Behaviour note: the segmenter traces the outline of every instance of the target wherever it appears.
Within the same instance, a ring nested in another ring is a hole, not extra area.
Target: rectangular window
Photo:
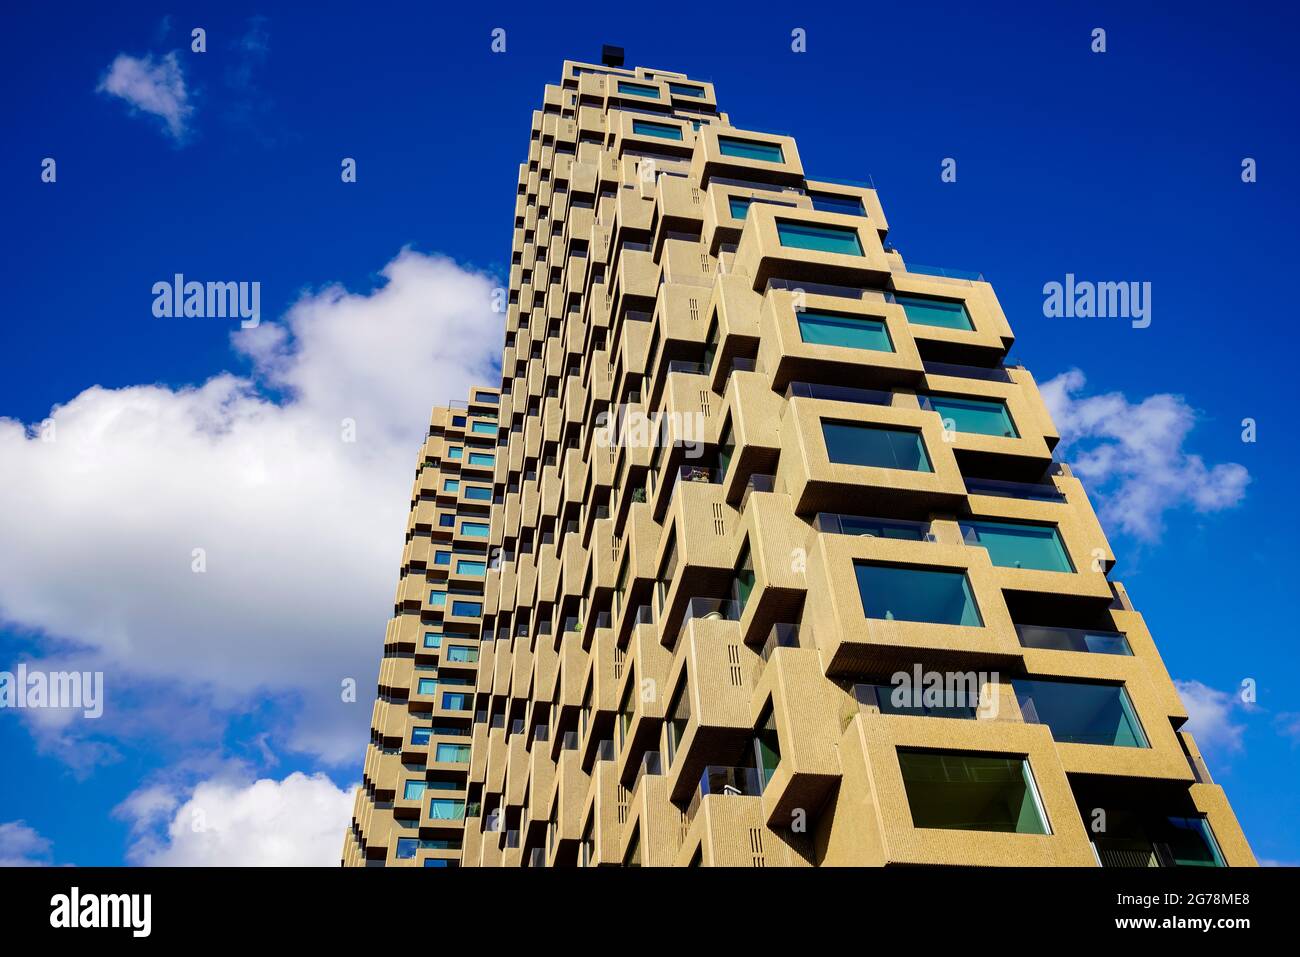
[[[466,500],[481,501],[490,501],[492,497],[492,489],[484,486],[465,486],[462,494]]]
[[[439,527],[453,527],[455,523],[455,517],[454,513],[447,513],[439,515]]]
[[[870,317],[805,310],[796,314],[802,341],[806,343],[887,352],[895,351],[886,326],[882,320]]]
[[[665,729],[665,737],[668,765],[671,766],[691,716],[690,701],[687,692],[687,674],[684,668],[682,674],[669,706]]]
[[[973,330],[973,325],[963,302],[908,295],[895,294],[894,299],[896,303],[902,306],[909,322],[913,324],[964,330]]]
[[[779,242],[783,247],[854,256],[863,256],[863,250],[856,228],[777,220],[777,227]]]
[[[439,632],[426,631],[424,635],[423,642],[424,647],[429,648],[436,648],[440,647],[443,635]]]
[[[818,211],[849,215],[866,216],[860,197],[855,196],[843,195],[813,192],[809,194],[813,204],[813,208]]]
[[[1121,685],[1049,680],[1015,679],[1012,683],[1025,721],[1029,723],[1044,724],[1050,728],[1054,740],[1060,742],[1142,748],[1150,747],[1126,691]]]
[[[926,396],[921,399],[922,408],[927,408],[938,413],[943,421],[946,431],[951,431],[1017,438],[1018,434],[1005,403],[998,400],[983,400],[942,396]]]
[[[480,435],[497,435],[497,423],[491,422],[481,419],[476,419],[469,427],[470,432],[476,432]]]
[[[460,820],[464,818],[465,802],[461,799],[435,798],[430,801],[429,808],[429,817],[434,820]]]
[[[500,398],[498,394],[480,392],[475,394],[475,401],[477,402],[489,404],[499,404]]]
[[[673,82],[669,82],[668,85],[670,92],[677,95],[701,98],[705,96],[705,92],[703,88]]]
[[[412,859],[416,857],[419,841],[415,838],[398,838],[396,848],[396,859]]]
[[[470,706],[468,694],[456,692],[445,692],[442,697],[442,708],[449,710],[468,710]]]
[[[453,602],[452,607],[452,614],[456,616],[475,617],[481,615],[482,609],[482,603],[476,602],[458,600]]]
[[[495,461],[495,454],[487,453],[471,453],[468,460],[470,465],[479,466],[493,466]]]
[[[866,618],[977,627],[983,623],[965,572],[936,569],[912,568],[855,562],[856,579]]]
[[[780,144],[747,140],[731,137],[719,136],[719,143],[720,152],[724,156],[757,160],[776,163],[784,162],[783,150]]]
[[[453,416],[452,421],[452,426],[458,428],[463,428],[466,423],[466,416]]]
[[[617,86],[617,93],[659,99],[659,87],[623,81],[618,81]]]
[[[461,522],[461,534],[470,537],[474,537],[483,538],[488,536],[490,529],[490,525],[486,523],[472,522]]]
[[[746,218],[749,207],[754,200],[750,197],[741,197],[733,196],[728,198],[730,215],[736,219],[743,220]]]
[[[447,458],[458,460],[462,458],[463,448],[459,447],[449,447],[447,450]]]
[[[411,743],[417,745],[425,745],[429,744],[432,733],[432,727],[416,727],[412,729],[411,739]]]
[[[829,460],[833,463],[927,472],[933,471],[920,433],[916,431],[842,422],[822,421],[822,430]]]
[[[422,798],[427,786],[427,782],[420,780],[409,780],[405,782],[403,795],[405,800],[418,800]]]
[[[754,744],[755,758],[755,766],[760,776],[760,790],[766,788],[780,762],[780,749],[772,703],[770,699],[761,714],[755,730]]]
[[[437,687],[437,678],[422,677],[418,679],[417,689],[417,693],[421,695],[435,695]]]
[[[445,566],[450,565],[451,553],[446,551],[439,551],[434,554],[434,566]]]
[[[1055,527],[1051,526],[1004,522],[961,522],[960,527],[967,544],[987,548],[992,564],[1002,567],[1023,568],[1059,572],[1071,572],[1075,570]]]
[[[444,607],[446,603],[446,593],[439,591],[431,591],[428,600],[428,604],[433,607]]]
[[[486,570],[486,562],[470,560],[458,560],[456,564],[456,573],[461,575],[480,576],[484,575]]]
[[[445,660],[449,662],[472,663],[479,661],[479,651],[476,647],[458,646],[451,646],[446,651]]]
[[[1050,833],[1028,762],[1024,758],[967,753],[935,752],[900,749],[897,754],[914,827],[984,831],[1042,835]]]
[[[633,120],[633,131],[635,135],[655,137],[679,141],[683,139],[682,129],[674,125],[641,120]]]
[[[455,493],[459,491],[459,487],[460,485],[459,480],[453,479],[445,479],[443,487],[443,491]]]
[[[470,746],[462,744],[441,743],[437,745],[434,761],[442,763],[468,763],[470,756]]]

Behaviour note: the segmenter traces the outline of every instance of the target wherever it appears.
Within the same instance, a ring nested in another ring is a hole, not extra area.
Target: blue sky
[[[27,659],[102,663],[112,707],[98,726],[0,712],[0,749],[9,786],[0,791],[1,857],[82,864],[238,858],[237,840],[195,845],[177,824],[198,810],[235,828],[264,800],[281,809],[317,801],[329,826],[355,780],[400,546],[402,504],[426,410],[490,370],[500,331],[485,304],[508,256],[514,181],[543,84],[557,81],[563,58],[597,58],[601,42],[624,43],[629,61],[711,79],[735,126],[794,134],[808,175],[874,181],[906,259],[984,272],[1019,337],[1013,354],[1043,383],[1077,368],[1059,408],[1081,433],[1072,451],[1087,460],[1113,450],[1091,479],[1124,580],[1188,698],[1209,760],[1261,859],[1300,863],[1300,798],[1294,769],[1300,732],[1292,608],[1295,452],[1286,409],[1291,331],[1275,290],[1295,260],[1297,218],[1294,11],[1182,3],[1158,13],[1099,3],[1066,10],[949,4],[811,12],[763,2],[716,10],[719,29],[689,28],[630,4],[555,22],[534,9],[466,17],[429,3],[387,6],[197,4],[187,11],[141,2],[119,8],[22,5],[0,33],[8,318],[0,329],[0,417],[35,426],[60,405],[58,451],[0,443],[0,670]],[[191,278],[261,282],[263,326],[244,335],[232,321],[155,319],[150,287],[180,271]],[[1152,283],[1152,325],[1136,330],[1125,320],[1045,318],[1042,285],[1065,278]],[[185,94],[154,113],[134,108],[105,81],[122,54]],[[281,539],[304,530],[318,558],[288,569],[274,562]],[[342,450],[319,435],[345,416],[361,422],[362,441]],[[189,550],[211,540],[213,571],[196,586]],[[355,676],[360,703],[340,704],[338,686]],[[357,183],[340,182],[341,158],[357,159]],[[190,52],[191,28],[207,30],[207,53]],[[1107,29],[1107,52],[1090,52],[1092,28]],[[1242,158],[1257,160],[1258,182],[1242,183]],[[506,53],[489,50],[494,27],[507,29]],[[807,53],[790,51],[793,28],[807,30]],[[1242,495],[1231,491],[1234,464],[1250,475]],[[57,182],[40,182],[43,158],[57,160]],[[940,162],[956,159],[957,182],[941,182]],[[1254,704],[1235,696],[1244,678],[1258,687]],[[1245,417],[1258,421],[1258,442],[1241,441]],[[263,681],[275,669],[302,680]]]

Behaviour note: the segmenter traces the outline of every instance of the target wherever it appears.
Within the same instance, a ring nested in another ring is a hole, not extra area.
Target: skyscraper
[[[370,747],[343,862],[427,865],[984,865],[1223,866],[1255,863],[1231,809],[1182,725],[1188,716],[1139,613],[1109,573],[1115,559],[1080,482],[1052,453],[1059,439],[1030,372],[1007,361],[1013,332],[983,277],[908,263],[894,247],[876,190],[806,172],[792,137],[737,129],[717,108],[713,86],[678,73],[566,62],[561,84],[547,86],[519,177],[500,391],[478,390],[464,410],[436,410],[417,481],[395,616],[388,629]]]

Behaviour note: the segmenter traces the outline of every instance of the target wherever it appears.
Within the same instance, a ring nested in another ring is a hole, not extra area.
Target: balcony
[[[687,828],[693,823],[704,798],[710,795],[761,797],[765,781],[757,768],[751,767],[719,766],[706,766],[701,775],[698,786],[693,793],[686,812]]]
[[[1026,648],[1128,656],[1133,654],[1125,635],[1118,632],[1017,624],[1016,629],[1021,645]]]
[[[921,542],[933,542],[937,540],[930,523],[926,522],[872,518],[846,514],[822,512],[817,514],[813,524],[816,531],[827,534],[837,534]]]

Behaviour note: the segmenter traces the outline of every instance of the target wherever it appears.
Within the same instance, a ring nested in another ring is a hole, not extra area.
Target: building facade
[[[1255,863],[1231,809],[1182,725],[1188,716],[1139,612],[1109,573],[1115,559],[1081,484],[1052,453],[1059,439],[1030,372],[1006,360],[1014,337],[992,289],[981,277],[909,264],[891,244],[876,190],[806,172],[793,138],[732,127],[711,86],[677,73],[566,62],[560,84],[547,86],[519,179],[500,391],[478,390],[464,410],[436,410],[415,490],[395,616],[388,628],[372,737],[343,863],[426,866],[701,865],[930,865],[1233,866]],[[459,575],[459,555],[471,556],[483,575]]]

